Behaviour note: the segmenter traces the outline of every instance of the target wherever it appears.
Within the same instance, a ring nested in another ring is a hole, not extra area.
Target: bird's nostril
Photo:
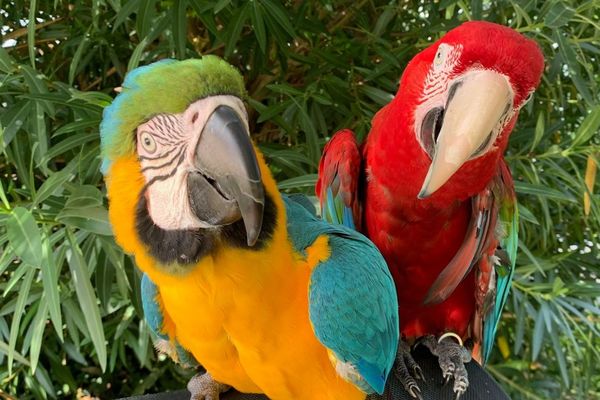
[[[191,122],[194,123],[197,121],[198,117],[198,112],[195,112],[192,117],[192,118]]]

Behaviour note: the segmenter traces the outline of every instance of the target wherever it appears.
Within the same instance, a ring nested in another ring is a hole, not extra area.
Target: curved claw
[[[413,376],[414,376],[419,380],[425,381],[425,377],[420,366],[416,365],[418,366],[413,367]]]
[[[425,378],[421,369],[412,356],[410,352],[410,347],[401,339],[400,342],[396,359],[394,373],[405,389],[411,396],[413,398],[417,400],[423,400],[421,390],[416,381],[415,378],[425,381]],[[408,372],[412,370],[412,374]]]
[[[429,349],[432,354],[438,357],[438,362],[442,371],[442,375],[444,379],[444,385],[449,384],[452,379],[454,380],[453,387],[453,391],[456,395],[455,400],[457,400],[465,393],[469,386],[468,375],[465,366],[471,359],[471,354],[462,344],[454,340],[457,336],[452,334],[443,336],[437,341],[434,336],[429,335],[419,339],[416,345],[423,345]]]

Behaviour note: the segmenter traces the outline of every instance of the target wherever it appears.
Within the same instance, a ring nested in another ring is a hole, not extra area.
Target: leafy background
[[[128,70],[164,57],[187,58],[209,53],[223,56],[243,72],[250,95],[252,130],[283,190],[311,192],[321,148],[329,134],[342,127],[352,127],[362,138],[368,132],[372,115],[395,94],[401,71],[412,56],[453,27],[470,19],[483,19],[507,25],[538,41],[546,57],[546,69],[540,89],[521,114],[507,157],[515,174],[522,218],[518,273],[489,370],[514,398],[600,398],[600,264],[599,260],[600,204],[592,191],[600,142],[599,76],[600,28],[599,1],[390,1],[162,0],[29,0],[3,1],[0,10],[2,41],[0,55],[0,399],[72,398],[87,392],[104,399],[183,387],[188,376],[168,361],[154,356],[147,328],[140,319],[139,276],[131,259],[120,252],[111,235],[99,162],[98,125],[103,111]]]

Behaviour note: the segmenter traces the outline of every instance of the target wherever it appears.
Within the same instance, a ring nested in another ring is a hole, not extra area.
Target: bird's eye
[[[144,150],[151,154],[155,152],[157,147],[156,141],[155,140],[153,136],[148,132],[144,131],[145,132],[142,132],[139,139]]]
[[[449,46],[445,44],[441,44],[438,48],[437,52],[434,59],[434,68],[437,69],[441,68],[443,65],[447,56],[449,50]]]

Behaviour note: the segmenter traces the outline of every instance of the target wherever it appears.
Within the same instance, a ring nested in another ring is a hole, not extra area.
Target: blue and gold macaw
[[[301,198],[282,196],[262,156],[250,139],[247,114],[243,102],[245,92],[242,77],[233,67],[215,56],[206,56],[201,59],[184,61],[164,60],[128,73],[119,95],[105,111],[101,127],[103,166],[109,200],[109,214],[117,242],[127,253],[134,254],[137,266],[143,271],[142,289],[144,310],[148,324],[157,337],[157,346],[184,364],[200,363],[208,373],[191,381],[192,399],[216,399],[229,384],[241,392],[263,393],[272,399],[364,399],[367,393],[382,392],[396,354],[399,332],[395,287],[382,256],[368,239],[352,230],[320,221]]]

